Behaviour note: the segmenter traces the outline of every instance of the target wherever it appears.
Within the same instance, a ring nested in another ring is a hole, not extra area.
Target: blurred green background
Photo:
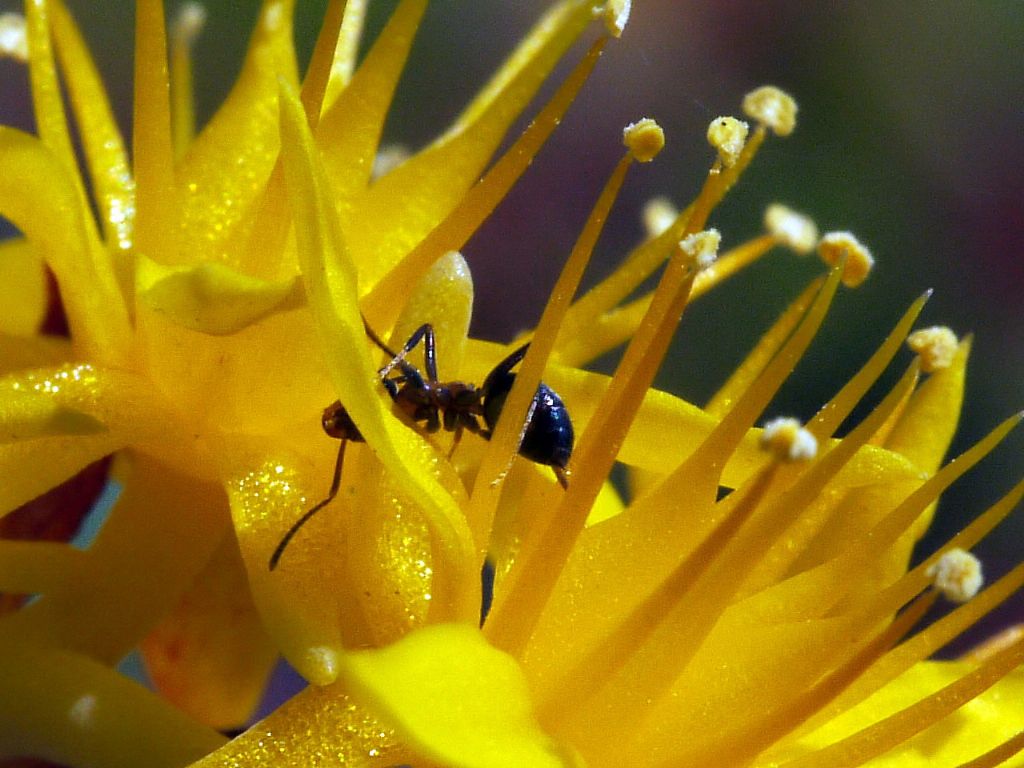
[[[750,171],[712,218],[729,246],[759,232],[763,206],[777,199],[812,214],[823,229],[850,229],[874,251],[877,269],[859,290],[842,292],[820,338],[767,415],[810,416],[866,358],[909,303],[927,287],[937,289],[920,322],[977,334],[962,425],[954,450],[962,450],[1024,404],[1024,61],[1019,49],[1024,30],[1024,4],[1017,2],[962,3],[865,1],[849,3],[638,0],[623,39],[614,42],[560,129],[500,211],[465,249],[477,281],[476,334],[504,340],[535,322],[554,278],[606,176],[621,154],[621,127],[642,116],[656,117],[667,132],[668,146],[654,164],[634,168],[601,242],[589,281],[599,279],[641,236],[640,207],[656,193],[685,204],[699,187],[713,154],[703,139],[708,121],[721,114],[737,114],[744,92],[768,82],[794,94],[801,108],[795,135],[769,141]],[[427,14],[388,126],[386,139],[419,148],[442,130],[548,3],[531,1],[435,0]],[[702,403],[789,301],[821,267],[781,251],[688,309],[659,384]],[[239,66],[258,2],[208,2],[209,22],[196,47],[198,114],[207,117],[221,100]],[[132,3],[68,1],[84,28],[126,127],[130,110]],[[1005,492],[1024,472],[1024,435],[1017,434],[946,496],[927,546],[931,548]],[[980,549],[992,575],[1020,560],[1024,515],[1019,513]],[[15,69],[5,64],[0,81],[5,122],[30,125]],[[308,56],[325,3],[299,1],[299,46]],[[397,3],[373,1],[368,26],[371,38]]]

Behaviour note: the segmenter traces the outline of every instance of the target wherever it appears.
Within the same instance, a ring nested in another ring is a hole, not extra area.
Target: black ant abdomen
[[[569,414],[560,396],[541,381],[535,394],[533,410],[526,427],[518,454],[536,463],[551,466],[563,488],[568,486],[565,470],[572,453],[574,442],[574,432]],[[516,377],[510,369],[522,360],[529,347],[526,343],[495,367],[488,376],[481,390],[483,394],[483,416],[489,431],[493,431]]]

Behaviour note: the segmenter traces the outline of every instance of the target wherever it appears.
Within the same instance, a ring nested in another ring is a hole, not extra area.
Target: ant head
[[[325,408],[322,414],[322,426],[326,434],[336,439],[364,442],[364,439],[345,408],[338,400]]]

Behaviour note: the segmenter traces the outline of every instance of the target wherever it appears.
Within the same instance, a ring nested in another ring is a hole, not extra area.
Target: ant
[[[465,430],[489,440],[517,375],[510,370],[525,357],[530,343],[524,344],[498,363],[488,375],[480,388],[462,381],[440,382],[437,373],[435,332],[431,324],[423,324],[411,335],[399,352],[394,352],[364,323],[367,336],[392,359],[378,371],[382,384],[401,411],[414,422],[424,422],[428,434],[443,429],[455,433],[449,456],[454,452]],[[568,411],[558,394],[541,381],[534,396],[518,451],[520,455],[536,463],[551,466],[560,485],[568,488],[567,464],[573,450],[574,434]],[[328,495],[299,518],[285,534],[270,557],[269,569],[274,570],[290,540],[311,517],[335,498],[339,490],[346,442],[366,442],[340,400],[336,401],[323,410],[322,425],[326,434],[341,441]],[[426,378],[405,357],[423,341]],[[397,367],[399,375],[389,376]]]

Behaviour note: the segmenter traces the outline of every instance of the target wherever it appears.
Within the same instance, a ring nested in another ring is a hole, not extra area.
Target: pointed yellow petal
[[[84,192],[72,143],[69,125],[64,110],[64,104],[51,43],[50,3],[45,0],[36,0],[25,4],[28,45],[29,49],[29,71],[33,104],[39,136],[43,142],[68,174],[79,201],[84,203]]]
[[[190,147],[177,172],[181,209],[176,211],[180,255],[187,260],[214,260],[251,274],[274,278],[279,277],[272,271],[268,274],[246,263],[248,236],[268,178],[278,156],[279,140],[278,105],[278,75],[297,83],[292,37],[292,17],[295,0],[264,0],[242,70],[230,94]],[[280,253],[262,254],[274,265],[280,258]],[[281,216],[282,211],[272,211],[270,215]]]
[[[253,604],[236,540],[230,535],[224,537],[220,547],[181,600],[142,641],[140,646],[149,676],[162,695],[199,722],[220,730],[239,727],[248,721],[260,700],[277,653],[263,629]]]
[[[3,308],[0,318],[0,333],[16,336],[35,336],[47,310],[49,297],[43,261],[31,244],[22,238],[13,238],[0,243],[0,304]]]
[[[112,768],[133,768],[141,765],[171,768],[189,763],[225,743],[223,736],[195,722],[141,686],[118,673],[83,656],[62,650],[34,647],[28,642],[0,641],[0,678],[4,679],[5,695],[0,698],[0,754],[4,757],[32,756],[63,765],[103,765]]]
[[[23,233],[35,251],[45,259],[56,276],[73,336],[83,352],[100,361],[120,358],[128,344],[129,325],[126,307],[102,246],[96,239],[86,218],[69,172],[37,139],[14,129],[0,126],[0,165],[5,170],[0,176],[0,214],[12,221]]]
[[[317,144],[321,149],[325,169],[344,210],[349,209],[351,196],[364,189],[369,181],[380,136],[392,98],[426,5],[426,0],[403,0],[392,16],[350,82],[322,117],[316,131]],[[365,227],[364,214],[356,221]],[[392,209],[392,219],[403,214]]]
[[[423,627],[387,648],[353,653],[345,662],[345,676],[355,696],[393,726],[404,740],[430,759],[454,768],[556,768],[575,765],[574,758],[542,731],[533,716],[529,689],[516,661],[487,644],[478,630],[466,625],[442,625]]]
[[[131,247],[135,209],[134,182],[121,135],[114,118],[104,87],[91,57],[72,18],[61,2],[54,2],[51,9],[53,37],[76,121],[91,179],[91,193],[98,207],[105,240],[112,248],[127,249]]]
[[[396,262],[414,248],[460,204],[468,188],[477,181],[509,127],[534,96],[561,57],[592,20],[591,3],[579,0],[565,0],[549,10],[449,130],[430,146],[374,183],[366,193],[351,203],[350,217],[360,225],[361,238],[353,244],[355,257],[368,286],[375,284]],[[342,180],[344,186],[336,190],[341,195],[364,188],[377,142],[358,153],[346,152],[347,162],[359,161],[360,168],[330,167],[332,178]],[[442,250],[462,248],[464,236],[447,244]],[[361,67],[348,90],[355,89],[368,62]],[[339,99],[338,108],[347,100],[347,90]],[[347,175],[360,183],[358,187],[345,180]],[[344,131],[351,131],[346,120]],[[326,150],[331,144],[321,141]]]
[[[286,178],[293,212],[300,261],[310,303],[327,356],[329,373],[339,396],[371,448],[387,467],[392,480],[405,498],[421,506],[435,538],[433,543],[445,562],[436,569],[433,605],[439,616],[476,621],[479,610],[478,564],[468,526],[452,494],[461,492],[461,484],[447,463],[437,461],[431,448],[416,434],[384,411],[381,388],[372,372],[362,320],[358,308],[355,272],[333,208],[332,199],[300,104],[291,90],[282,85],[282,148]]]

